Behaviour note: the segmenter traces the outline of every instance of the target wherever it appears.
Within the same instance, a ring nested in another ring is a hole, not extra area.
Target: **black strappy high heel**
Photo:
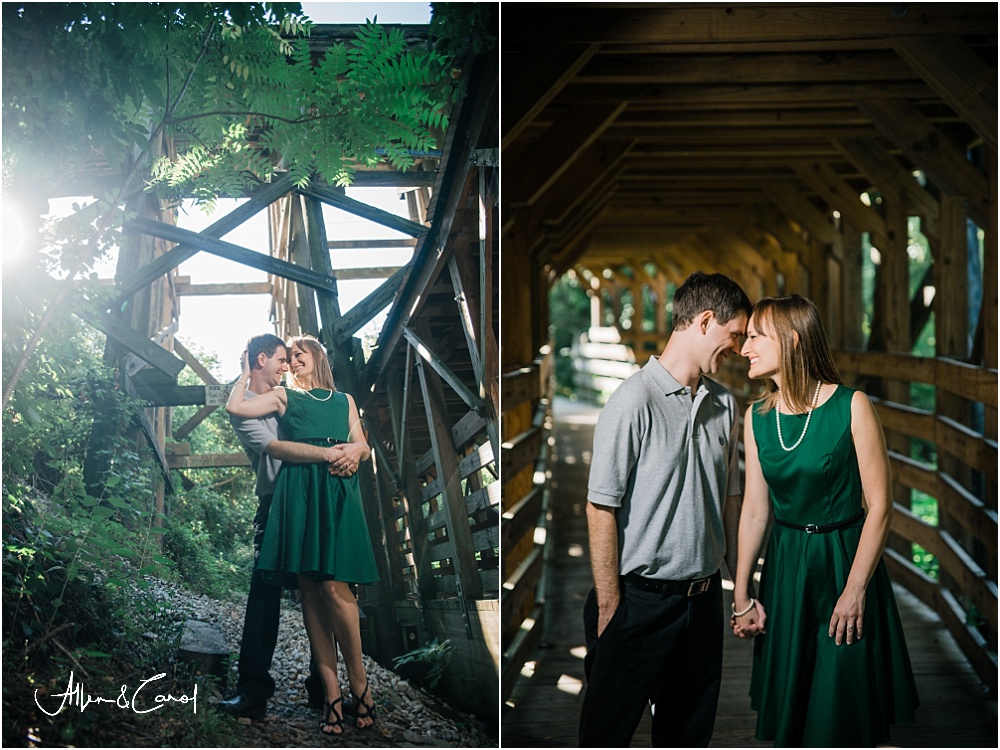
[[[374,700],[370,706],[364,701],[369,692],[370,681],[366,686],[360,697],[352,691],[351,692],[354,699],[354,704],[353,711],[355,719],[355,725],[360,729],[369,729],[375,725],[376,717],[376,708]],[[356,721],[369,718],[373,721],[368,726],[358,726]]]
[[[336,709],[337,704],[343,702],[343,697],[341,696],[326,705],[326,712],[324,720],[320,724],[321,731],[324,735],[337,737],[342,736],[346,730],[343,714]],[[339,728],[339,731],[327,731],[327,727]],[[330,720],[331,714],[334,718],[333,722]]]

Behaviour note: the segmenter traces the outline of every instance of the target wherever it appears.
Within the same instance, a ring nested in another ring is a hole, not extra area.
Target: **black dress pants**
[[[255,568],[252,573],[246,609],[239,659],[238,691],[251,700],[267,700],[274,694],[275,684],[269,672],[277,640],[279,622],[282,587],[279,583],[270,583],[262,580],[260,571]],[[259,497],[259,505],[254,518],[254,557],[256,562],[264,536],[272,495]]]
[[[587,681],[579,728],[580,747],[628,747],[647,705],[652,709],[652,745],[658,747],[707,747],[712,736],[720,691],[724,624],[720,575],[716,572],[708,591],[694,596],[662,594],[622,585],[620,605],[603,633],[597,638],[598,606],[592,589],[585,604],[584,619],[587,650],[584,666]]]

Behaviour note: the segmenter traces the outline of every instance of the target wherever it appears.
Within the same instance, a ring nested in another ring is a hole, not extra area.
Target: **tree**
[[[66,279],[72,283],[118,242],[126,206],[144,190],[171,201],[187,195],[209,204],[221,194],[238,196],[284,170],[300,185],[314,178],[331,183],[348,184],[356,167],[385,161],[401,170],[413,165],[412,152],[435,148],[435,134],[447,126],[448,104],[455,92],[454,51],[408,47],[400,30],[387,30],[373,21],[358,29],[354,44],[333,44],[321,55],[312,55],[308,41],[312,26],[295,3],[23,3],[3,4],[3,195],[31,205],[36,215],[50,194],[92,192],[98,200],[81,208],[77,233],[69,243],[47,238]],[[3,387],[5,404],[56,307],[49,306],[35,331],[17,338],[28,341]],[[40,252],[44,242],[34,233],[31,250]]]

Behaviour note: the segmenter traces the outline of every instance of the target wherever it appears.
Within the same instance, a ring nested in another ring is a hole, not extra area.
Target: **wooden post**
[[[888,207],[886,218],[889,246],[880,248],[881,262],[877,272],[877,290],[878,300],[881,304],[881,332],[885,351],[909,353],[911,348],[910,331],[909,268],[907,218],[901,207],[896,203]],[[909,392],[910,384],[899,380],[883,380],[883,398],[898,404],[908,404],[910,400]],[[908,458],[911,450],[911,439],[904,434],[888,430],[886,434],[887,447],[891,451]],[[893,501],[904,508],[911,508],[911,489],[893,480]],[[912,543],[891,533],[888,545],[904,555],[908,560],[912,558]]]
[[[381,522],[382,516],[378,501],[378,493],[373,474],[371,461],[361,463],[358,473],[368,532],[374,548],[380,582],[366,588],[368,597],[379,616],[373,618],[376,641],[377,657],[384,661],[404,652],[402,635],[397,627],[392,582],[395,572],[389,568],[384,529]],[[328,353],[333,359],[335,381],[339,389],[352,395],[357,403],[361,403],[358,391],[359,375],[354,365],[354,356],[360,349],[352,351],[350,344],[337,345],[334,333],[335,327],[342,314],[336,293],[316,292],[322,329],[321,338],[327,346]],[[304,199],[312,271],[333,277],[321,201],[314,199]]]
[[[437,592],[428,547],[428,536],[422,509],[420,485],[417,481],[417,470],[409,445],[405,438],[409,400],[404,392],[411,386],[409,377],[402,377],[396,369],[387,373],[387,385],[392,423],[396,438],[396,447],[399,475],[403,483],[402,498],[410,534],[412,552],[414,560],[414,570],[420,598],[425,601],[435,599]],[[412,368],[412,353],[407,352],[407,376]]]
[[[448,535],[453,547],[455,573],[461,586],[462,597],[469,601],[482,598],[483,589],[475,557],[475,550],[469,526],[456,449],[447,420],[443,388],[440,377],[423,359],[418,357],[416,361],[435,461],[448,514]],[[425,340],[429,340],[430,332],[424,321],[415,321],[415,327]]]
[[[969,354],[968,291],[968,245],[964,199],[956,196],[943,196],[940,200],[940,248],[934,262],[935,290],[935,334],[937,355],[965,361]],[[939,529],[948,532],[969,553],[975,555],[974,535],[955,517],[954,509],[947,507],[947,493],[939,501]],[[964,427],[970,424],[969,405],[965,400],[943,388],[937,388],[935,415],[953,420]],[[940,449],[937,456],[939,473],[951,477],[964,487],[972,487],[971,472],[960,460]],[[940,572],[942,585],[954,591],[962,591],[962,585],[949,577],[943,568]]]

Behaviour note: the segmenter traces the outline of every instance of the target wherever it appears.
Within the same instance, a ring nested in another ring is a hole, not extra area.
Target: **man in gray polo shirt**
[[[584,608],[587,683],[578,734],[582,748],[628,746],[648,702],[652,709],[652,745],[657,746],[707,746],[713,733],[720,686],[724,622],[719,568],[724,558],[733,572],[741,495],[738,459],[738,408],[729,390],[710,379],[728,356],[738,355],[752,305],[743,290],[725,275],[694,273],[675,291],[673,307],[674,327],[663,353],[626,380],[609,399],[597,423],[589,483],[587,513],[594,586]]]

